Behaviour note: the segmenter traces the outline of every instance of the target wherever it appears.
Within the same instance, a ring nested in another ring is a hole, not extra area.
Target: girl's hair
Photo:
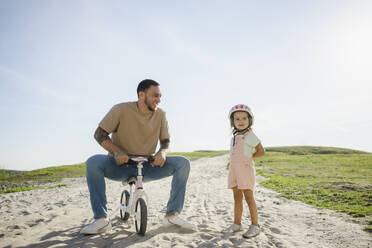
[[[232,132],[236,131],[236,128],[234,124],[234,114],[237,112],[245,112],[248,116],[249,121],[248,128],[250,131],[252,124],[252,117],[248,112],[244,111],[237,111],[233,113],[232,113],[230,117],[230,122],[231,130]]]

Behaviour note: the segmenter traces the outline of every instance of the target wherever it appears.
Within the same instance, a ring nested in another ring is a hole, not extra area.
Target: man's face
[[[156,110],[158,105],[161,101],[160,99],[162,95],[161,94],[159,86],[150,86],[150,87],[145,93],[145,97],[144,102],[150,111],[154,111]]]

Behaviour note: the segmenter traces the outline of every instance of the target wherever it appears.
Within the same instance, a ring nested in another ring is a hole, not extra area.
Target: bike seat
[[[130,178],[126,180],[126,183],[130,185],[135,184],[136,184],[137,180],[136,177],[133,176],[131,177]]]

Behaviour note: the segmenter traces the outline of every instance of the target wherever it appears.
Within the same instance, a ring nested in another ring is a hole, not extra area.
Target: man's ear
[[[142,99],[141,100],[145,98],[145,92],[144,91],[140,91],[138,94],[138,99]]]

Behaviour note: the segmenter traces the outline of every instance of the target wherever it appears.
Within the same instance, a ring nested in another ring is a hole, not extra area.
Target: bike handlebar
[[[146,162],[146,161],[150,163],[154,162],[155,159],[154,156],[150,155],[151,156],[146,157],[148,158],[144,157],[133,157],[129,158],[128,163],[133,163],[138,164],[140,162]]]

